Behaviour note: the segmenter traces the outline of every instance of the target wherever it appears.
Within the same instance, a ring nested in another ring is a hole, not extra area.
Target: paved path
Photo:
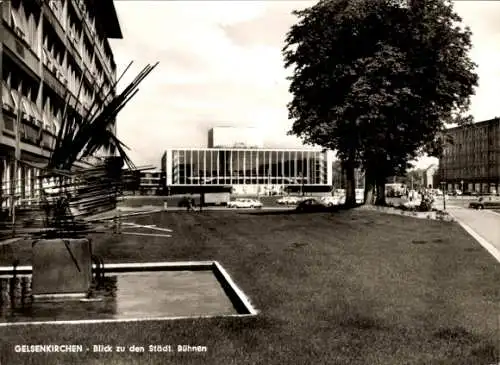
[[[454,206],[451,206],[446,209],[451,215],[455,217],[465,230],[470,234],[495,257],[500,261],[500,214],[491,210],[477,210]]]

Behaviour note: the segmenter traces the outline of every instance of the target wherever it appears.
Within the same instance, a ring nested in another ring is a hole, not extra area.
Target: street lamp
[[[446,195],[445,190],[446,186],[446,182],[442,182],[440,183],[442,187],[443,199],[443,210],[446,210]]]

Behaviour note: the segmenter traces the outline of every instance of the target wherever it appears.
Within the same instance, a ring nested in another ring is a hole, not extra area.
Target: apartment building
[[[162,175],[162,171],[141,171],[140,176],[139,193],[143,195],[155,195],[159,194],[163,186]]]
[[[41,167],[47,162],[64,114],[71,119],[87,117],[94,100],[100,104],[110,101],[115,92],[116,66],[108,38],[122,38],[120,26],[112,0],[10,0],[0,2],[0,92],[2,96],[2,106],[0,110],[0,166],[3,190],[2,207],[8,206],[10,202],[4,198],[15,192],[19,202],[28,201],[37,195],[36,186]],[[14,160],[17,156],[18,162],[14,172]]]
[[[500,118],[497,118],[480,122],[469,125],[448,129],[446,134],[451,138],[445,147],[444,152],[439,164],[438,172],[438,177],[440,184],[445,183],[448,190],[461,189],[467,192],[490,193],[495,193],[499,191],[500,179]]]

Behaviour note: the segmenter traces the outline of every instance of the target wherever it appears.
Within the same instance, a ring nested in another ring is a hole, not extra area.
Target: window
[[[43,118],[41,113],[37,105],[33,102],[31,102],[31,108],[33,115],[33,116],[38,123],[39,125],[43,124]]]
[[[14,112],[15,104],[13,100],[12,96],[10,92],[10,88],[8,86],[5,82],[2,82],[2,104],[5,109]]]
[[[20,96],[18,92],[16,90],[12,89],[11,90],[12,100],[13,100],[16,113],[19,109]]]
[[[23,23],[23,20],[18,12],[13,8],[11,8],[11,21],[12,27],[17,35],[23,39],[25,39],[25,31]]]
[[[28,39],[27,39],[32,49],[36,52],[38,48],[38,46],[37,25],[33,14],[29,14],[29,18],[27,21]]]

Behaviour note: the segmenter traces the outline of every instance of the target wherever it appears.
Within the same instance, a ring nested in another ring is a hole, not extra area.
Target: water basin
[[[149,268],[143,264],[140,271],[126,264],[121,266],[115,265],[114,271],[108,267],[102,281],[98,285],[95,280],[87,297],[61,298],[56,296],[40,298],[31,294],[31,275],[26,271],[15,276],[0,275],[0,325],[48,322],[75,323],[87,322],[170,319],[174,318],[248,315],[254,312],[241,291],[235,285],[219,264],[214,263],[207,267],[199,267],[195,270],[189,270],[180,266],[163,268],[157,265]]]

